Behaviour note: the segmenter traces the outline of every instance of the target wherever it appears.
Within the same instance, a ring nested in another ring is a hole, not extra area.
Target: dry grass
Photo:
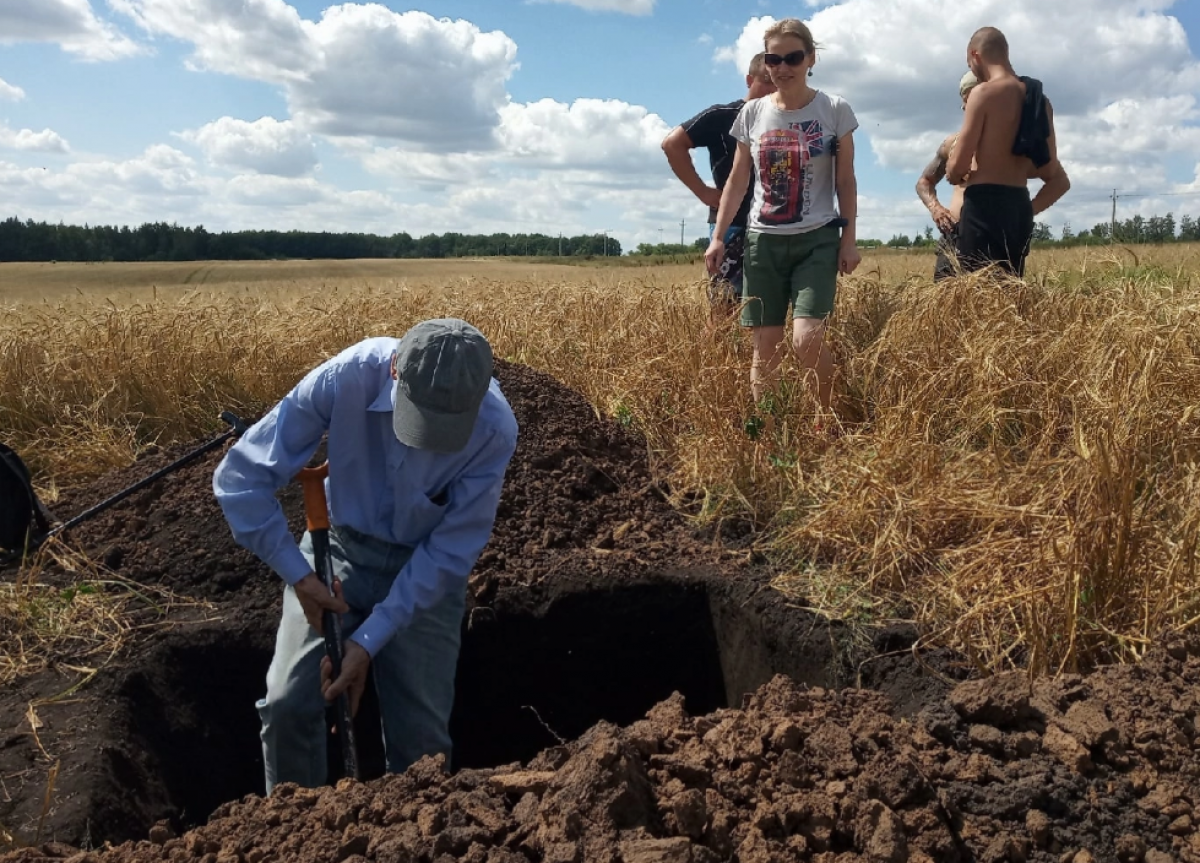
[[[620,264],[618,258],[582,260],[576,265],[534,258],[493,259],[408,260],[370,259],[357,260],[229,261],[109,263],[0,263],[0,309],[7,304],[58,303],[74,299],[103,297],[119,303],[180,296],[190,291],[241,294],[261,288],[313,292],[336,286],[344,289],[365,283],[377,288],[435,291],[467,285],[478,279],[510,281],[594,281],[600,284],[612,284],[631,271],[664,283],[693,276],[696,268],[682,265],[646,268]]]
[[[501,356],[542,368],[584,393],[600,411],[641,428],[680,502],[698,518],[751,517],[768,529],[771,547],[787,568],[778,585],[831,614],[872,621],[901,613],[919,620],[930,642],[955,645],[987,669],[1020,663],[1042,673],[1137,657],[1149,641],[1199,616],[1197,457],[1200,433],[1193,411],[1200,402],[1200,285],[1181,251],[1070,251],[1036,255],[1028,284],[992,284],[974,277],[933,287],[929,254],[881,253],[867,257],[859,276],[844,282],[831,332],[840,368],[835,397],[846,435],[833,441],[813,433],[810,407],[794,371],[784,378],[771,432],[751,441],[740,429],[747,414],[745,337],[735,326],[710,332],[694,267],[517,270],[523,264],[491,263],[469,273],[436,267],[423,274],[300,278],[114,296],[110,286],[80,291],[69,302],[14,302],[0,329],[0,422],[41,476],[72,484],[130,459],[140,447],[216,431],[224,408],[255,416],[315,363],[365,335],[398,334],[421,317],[456,314],[481,324]]]
[[[4,626],[5,640],[0,652],[0,687],[49,668],[89,678],[112,658],[132,633],[165,624],[171,612],[183,606],[200,607],[197,602],[181,600],[164,589],[134,584],[102,571],[92,562],[51,540],[37,557],[37,564],[21,570],[15,582],[0,582],[0,619]],[[44,567],[51,563],[76,577],[69,587],[40,582]]]

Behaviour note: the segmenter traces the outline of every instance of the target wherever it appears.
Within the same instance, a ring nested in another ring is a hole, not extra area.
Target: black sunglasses
[[[767,66],[776,67],[784,63],[790,66],[795,67],[801,65],[804,61],[806,57],[806,50],[798,50],[782,55],[771,53],[766,53],[763,57],[763,61]]]

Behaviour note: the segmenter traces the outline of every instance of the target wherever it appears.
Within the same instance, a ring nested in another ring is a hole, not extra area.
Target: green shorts
[[[781,326],[786,323],[788,307],[792,306],[792,317],[825,318],[832,312],[836,293],[838,265],[841,232],[837,226],[825,226],[804,233],[784,235],[770,234],[752,230],[747,232],[744,260],[741,324],[745,326]]]

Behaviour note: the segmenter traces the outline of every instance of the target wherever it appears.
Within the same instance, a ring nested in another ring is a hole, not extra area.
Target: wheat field
[[[795,600],[852,623],[915,620],[926,644],[953,646],[987,671],[1019,666],[1037,673],[1083,670],[1102,662],[1136,660],[1154,640],[1200,621],[1200,470],[1200,281],[1188,247],[1036,251],[1027,281],[1002,283],[973,276],[933,285],[930,253],[881,251],[868,254],[856,275],[842,281],[829,332],[837,364],[834,401],[841,435],[814,431],[813,410],[795,368],[787,366],[764,433],[748,437],[748,340],[736,325],[710,326],[698,264],[576,266],[515,260],[0,265],[0,430],[33,467],[45,497],[129,461],[149,445],[195,439],[221,429],[220,410],[254,416],[267,408],[313,365],[361,337],[399,334],[419,319],[453,314],[485,330],[500,357],[545,370],[585,395],[601,414],[640,429],[681,510],[693,519],[750,518],[760,527],[758,545],[779,572],[775,585]]]

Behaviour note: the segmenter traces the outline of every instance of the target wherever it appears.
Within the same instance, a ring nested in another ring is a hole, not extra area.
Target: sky
[[[659,146],[669,130],[705,108],[745,96],[744,70],[770,22],[793,15],[807,21],[820,47],[812,85],[848,100],[861,125],[855,134],[860,238],[920,233],[931,221],[913,186],[943,137],[956,131],[962,117],[957,89],[971,32],[987,24],[1006,32],[1016,73],[1041,79],[1055,109],[1060,157],[1072,181],[1071,192],[1041,217],[1057,232],[1068,222],[1076,231],[1110,219],[1115,188],[1119,220],[1135,215],[1200,213],[1200,0],[796,0],[428,0],[330,5],[322,0],[0,0],[0,217],[95,225],[164,221],[216,231],[254,229],[430,233],[609,233],[625,247],[706,236],[707,211],[673,175]],[[695,150],[694,161],[707,179],[707,155]]]

